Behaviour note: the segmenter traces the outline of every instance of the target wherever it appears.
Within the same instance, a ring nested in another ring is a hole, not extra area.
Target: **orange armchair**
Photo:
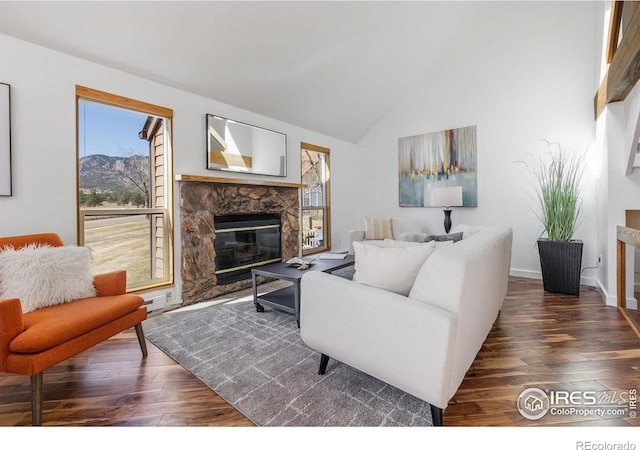
[[[0,371],[31,376],[32,406],[32,425],[42,425],[43,381],[43,371],[131,327],[135,327],[143,358],[148,355],[143,331],[141,323],[147,318],[147,309],[143,305],[143,299],[139,296],[126,293],[126,271],[118,271],[105,274],[99,274],[94,277],[94,283],[97,293],[97,297],[87,298],[23,313],[19,299],[0,299]],[[19,249],[32,243],[46,244],[52,246],[62,246],[63,242],[57,234],[46,233],[11,237],[0,237],[0,251],[9,246]]]

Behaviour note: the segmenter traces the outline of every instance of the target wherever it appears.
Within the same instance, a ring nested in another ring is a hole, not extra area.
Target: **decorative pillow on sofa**
[[[11,247],[7,248],[0,252],[0,299],[19,298],[24,313],[38,309],[97,295],[94,284],[94,277],[90,252],[87,247],[69,246],[55,247],[44,245],[31,244],[17,250]]]
[[[375,287],[407,296],[410,291],[418,272],[426,260],[435,250],[435,242],[403,247],[393,247],[383,248],[361,242],[354,242],[355,264],[355,272],[353,280],[359,283]]]
[[[436,241],[437,242],[450,241],[457,242],[463,239],[463,232],[457,232],[459,233],[454,233],[442,235],[429,235],[425,238],[424,242]]]
[[[368,217],[364,217],[365,225],[365,240],[371,240],[394,239],[392,228],[392,223],[390,217],[384,218]]]

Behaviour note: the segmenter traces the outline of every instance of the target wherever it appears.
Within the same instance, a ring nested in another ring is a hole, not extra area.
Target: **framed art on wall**
[[[285,134],[207,113],[206,117],[207,127],[207,169],[214,170],[221,170],[283,177],[287,176],[287,138]]]
[[[399,207],[421,207],[454,206],[474,207],[478,206],[477,193],[477,170],[476,125],[425,134],[400,138],[398,142],[399,158],[398,162],[399,188]],[[450,197],[458,198],[457,202],[445,204]]]
[[[4,83],[0,83],[0,196],[9,196],[12,194],[11,171],[11,139],[10,132],[11,128],[10,117],[10,85]]]

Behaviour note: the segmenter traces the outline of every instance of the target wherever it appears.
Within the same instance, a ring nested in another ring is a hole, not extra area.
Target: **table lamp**
[[[462,187],[460,186],[449,186],[445,187],[436,188],[432,191],[431,202],[431,206],[444,206],[444,225],[445,231],[448,235],[452,224],[451,219],[451,206],[463,206]]]

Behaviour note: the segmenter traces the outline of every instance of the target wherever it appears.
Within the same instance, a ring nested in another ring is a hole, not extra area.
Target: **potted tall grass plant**
[[[534,171],[534,178],[539,209],[536,213],[545,231],[537,241],[544,287],[545,291],[574,295],[579,295],[583,242],[573,238],[582,216],[582,179],[584,171],[584,155],[580,152],[566,153],[559,144],[548,142],[548,153],[539,159],[538,164]]]

